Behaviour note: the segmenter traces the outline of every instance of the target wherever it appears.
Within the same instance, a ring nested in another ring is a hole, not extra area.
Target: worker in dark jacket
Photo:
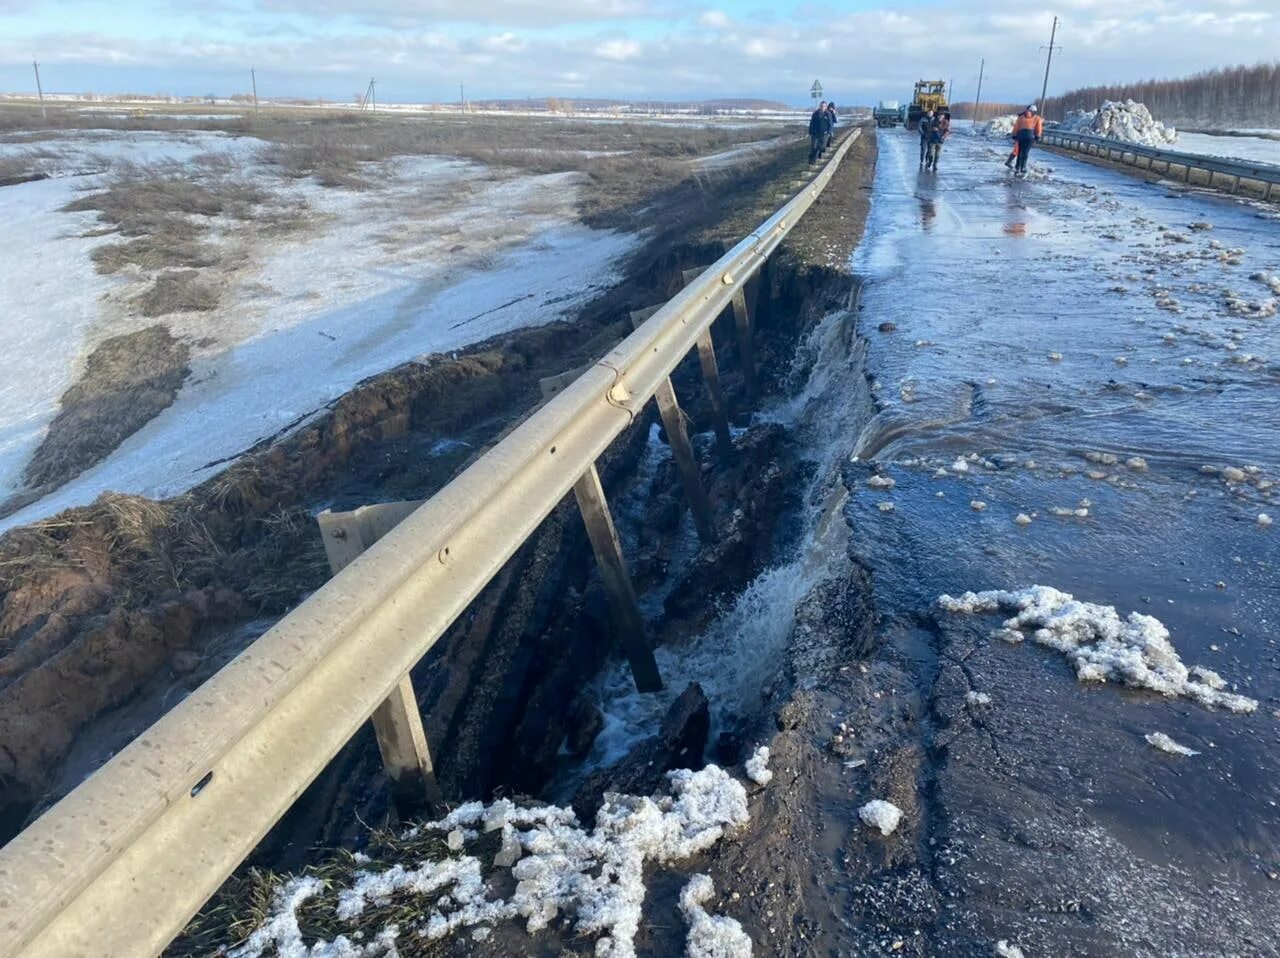
[[[825,144],[826,136],[830,123],[826,101],[822,101],[812,115],[809,124],[810,148],[809,163],[813,165],[821,154]]]
[[[925,169],[926,155],[928,150],[930,137],[932,133],[932,128],[934,121],[934,112],[929,109],[920,119],[918,125],[918,130],[920,138],[920,153],[919,164],[921,169]]]
[[[943,110],[933,119],[927,140],[925,167],[927,171],[937,172],[941,153],[943,145],[950,133],[950,114]]]
[[[1043,119],[1039,116],[1036,104],[1031,104],[1017,117],[1013,126],[1013,135],[1017,149],[1016,167],[1015,171],[1017,175],[1025,177],[1027,173],[1027,162],[1033,143],[1039,142],[1043,133]]]
[[[833,143],[834,132],[838,119],[837,111],[834,103],[829,103],[827,107],[828,121],[828,130],[825,145],[829,147]]]

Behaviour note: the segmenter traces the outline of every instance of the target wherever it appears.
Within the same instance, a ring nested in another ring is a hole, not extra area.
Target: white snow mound
[[[478,801],[465,804],[442,819],[417,829],[446,835],[460,830],[467,843],[497,829],[519,842],[522,854],[510,870],[517,883],[509,898],[494,898],[484,879],[481,860],[463,850],[444,859],[357,871],[347,888],[338,888],[334,917],[345,922],[404,893],[423,895],[420,920],[387,930],[367,950],[341,934],[331,942],[304,943],[298,924],[297,907],[327,891],[324,882],[311,876],[295,878],[277,889],[268,916],[243,944],[227,952],[228,958],[259,958],[263,956],[352,956],[395,954],[396,935],[436,940],[462,928],[486,929],[503,920],[524,919],[530,934],[539,931],[561,912],[574,919],[574,932],[596,937],[596,955],[632,958],[645,895],[644,870],[646,863],[664,864],[703,852],[749,819],[744,785],[711,764],[700,771],[678,770],[668,773],[669,795],[649,797],[609,794],[590,833],[580,826],[572,809],[549,806],[524,808],[505,798],[486,806]],[[726,950],[689,951],[701,955],[750,955],[750,940],[743,951],[729,920],[703,915],[707,924],[699,940],[725,943]],[[690,892],[690,908],[700,892]]]
[[[1007,138],[1012,134],[1013,126],[1017,118],[1016,115],[1008,115],[994,118],[988,121],[981,127],[981,131],[984,136],[996,138]]]
[[[686,942],[686,958],[750,958],[753,952],[752,941],[738,921],[728,917],[710,915],[703,906],[714,896],[714,886],[711,878],[703,873],[693,876],[680,894],[679,907],[690,926]]]
[[[746,762],[744,767],[747,775],[752,781],[759,785],[764,786],[769,784],[773,777],[773,773],[768,767],[770,755],[770,748],[761,745]]]
[[[893,833],[901,822],[903,814],[900,808],[885,800],[877,799],[869,802],[859,809],[859,816],[864,824],[870,827],[878,828],[883,836],[887,836]]]
[[[1177,142],[1177,130],[1155,120],[1146,106],[1130,99],[1123,102],[1107,101],[1096,111],[1070,111],[1060,128],[1066,131],[1089,134],[1145,146],[1160,147]]]
[[[1222,678],[1200,667],[1187,668],[1170,642],[1168,629],[1154,617],[1133,612],[1123,621],[1114,607],[1078,601],[1072,595],[1047,586],[1038,585],[1016,591],[967,592],[957,597],[942,595],[937,602],[943,610],[961,615],[996,611],[1015,612],[994,635],[1005,639],[1008,632],[1029,632],[1033,641],[1065,654],[1074,667],[1079,681],[1100,682],[1115,680],[1130,687],[1147,689],[1172,697],[1187,697],[1207,707],[1222,707],[1238,713],[1253,713],[1258,701],[1224,691]]]

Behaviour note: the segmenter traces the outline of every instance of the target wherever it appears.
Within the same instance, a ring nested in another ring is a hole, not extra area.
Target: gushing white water
[[[638,694],[626,663],[615,664],[598,679],[595,692],[606,723],[586,761],[572,775],[574,783],[593,770],[615,763],[642,739],[655,733],[672,701],[692,682],[700,683],[712,706],[712,737],[733,717],[748,718],[760,710],[767,690],[786,669],[786,651],[800,602],[821,582],[847,569],[848,528],[841,511],[846,495],[839,473],[867,416],[871,400],[862,369],[862,342],[855,337],[853,312],[841,311],[827,315],[811,330],[798,349],[792,372],[801,389],[757,414],[757,422],[779,423],[791,429],[804,459],[815,464],[803,496],[802,532],[794,546],[730,602],[702,634],[654,651],[667,688],[659,694]],[[562,788],[571,788],[573,782],[560,782]]]

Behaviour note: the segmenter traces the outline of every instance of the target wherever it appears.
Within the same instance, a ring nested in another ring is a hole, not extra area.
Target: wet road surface
[[[927,953],[989,953],[1001,938],[1021,945],[1027,954],[1278,954],[1280,947],[1280,530],[1265,521],[1280,514],[1280,339],[1280,221],[1265,210],[1209,196],[1184,194],[1043,152],[1033,154],[1033,178],[1016,182],[1002,170],[1003,144],[958,134],[948,143],[938,176],[918,172],[914,138],[897,131],[880,134],[879,166],[867,236],[853,264],[865,281],[860,322],[878,414],[863,432],[845,472],[854,555],[871,570],[882,654],[915,682],[900,695],[924,750],[917,779],[919,861],[937,898],[920,912]],[[1243,715],[1108,682],[1081,683],[1063,654],[1029,640],[1015,645],[992,636],[1008,613],[954,615],[938,610],[940,594],[1038,585],[1163,621],[1183,662],[1220,672],[1228,690],[1258,700],[1257,711]],[[1147,744],[1154,732],[1200,753],[1174,756]],[[850,952],[876,952],[879,943],[865,940]]]

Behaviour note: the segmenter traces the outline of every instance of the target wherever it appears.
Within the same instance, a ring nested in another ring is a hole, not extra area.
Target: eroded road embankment
[[[682,270],[711,262],[723,253],[719,238],[772,212],[774,184],[803,168],[803,158],[780,152],[736,177],[672,199],[671,217],[630,264],[628,278],[567,322],[511,333],[452,356],[431,356],[367,381],[289,437],[251,452],[186,495],[162,501],[113,494],[0,539],[0,782],[6,834],[78,782],[328,577],[314,516],[318,510],[429,496],[538,401],[538,380],[596,359],[630,331],[629,312],[667,299],[680,287]],[[591,717],[573,694],[612,653],[607,610],[576,515],[566,507],[556,512],[443,640],[417,676],[442,782],[451,797],[489,796],[496,787],[535,792],[555,773],[566,733]],[[726,533],[700,581],[686,564],[684,586],[670,585],[671,605],[696,618],[699,588],[731,591],[764,562],[788,486],[772,463],[785,459],[786,432],[765,423],[739,436],[740,457],[727,469],[707,472]],[[658,454],[666,444],[647,418],[617,443],[601,466],[611,497],[620,497],[646,467],[655,493],[639,495],[627,534],[647,541],[634,560],[639,582],[666,581],[667,553],[683,548],[689,531],[672,465]],[[307,795],[262,854],[277,865],[317,842],[334,842],[386,811],[373,739],[360,736]],[[799,330],[792,322],[799,311],[833,296],[826,271],[795,255],[777,271],[776,295],[751,293],[761,327],[757,358],[766,370],[785,370]],[[718,342],[724,378],[740,429],[751,425],[731,337]],[[709,429],[710,413],[692,361],[676,375],[685,409],[699,430]],[[770,373],[763,386],[774,393],[784,387]]]
[[[883,133],[871,220],[854,265],[865,282],[860,317],[877,416],[842,437],[854,571],[870,579],[872,627],[846,588],[819,600],[792,643],[837,649],[780,712],[774,767],[786,788],[765,791],[761,826],[711,873],[748,901],[753,936],[773,953],[874,954],[1063,954],[1276,955],[1280,872],[1280,573],[1274,527],[1280,466],[1275,444],[1280,247],[1274,211],[1165,189],[1042,153],[1031,181],[1008,180],[998,145],[954,137],[936,177],[918,172],[912,138]],[[903,809],[903,824],[888,839],[858,822],[858,808],[879,797]],[[939,605],[940,595],[1047,585],[1093,605],[1072,604],[1050,591]],[[1000,629],[1021,604],[1023,627]]]

